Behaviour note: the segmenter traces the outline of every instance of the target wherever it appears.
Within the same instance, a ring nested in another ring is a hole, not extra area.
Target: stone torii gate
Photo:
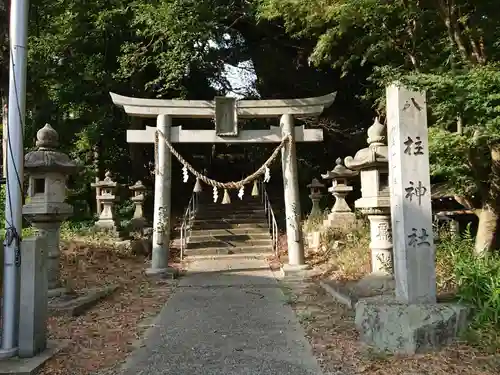
[[[110,93],[113,102],[124,109],[130,116],[157,118],[156,127],[146,126],[145,130],[127,130],[127,143],[154,143],[158,130],[171,143],[280,143],[285,135],[290,135],[290,140],[282,149],[282,162],[289,263],[284,268],[285,272],[305,269],[304,250],[300,218],[300,207],[295,142],[316,142],[323,141],[323,129],[309,129],[294,126],[294,119],[321,115],[325,107],[329,107],[335,99],[336,92],[324,96],[312,98],[277,100],[239,100],[229,97],[215,97],[214,101],[194,100],[180,100],[148,99],[128,97]],[[159,274],[169,272],[168,265],[170,235],[169,224],[171,200],[171,152],[161,138],[158,144],[157,173],[155,178],[152,257],[151,268],[147,270],[147,274]],[[215,119],[215,130],[194,130],[182,129],[182,126],[172,126],[172,117],[185,118],[208,118]],[[240,130],[238,126],[238,118],[272,118],[280,118],[280,126],[273,126],[265,130]],[[162,215],[168,219],[164,230],[161,224]]]

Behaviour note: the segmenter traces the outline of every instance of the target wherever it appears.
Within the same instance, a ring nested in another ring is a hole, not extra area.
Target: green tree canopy
[[[427,90],[431,113],[431,133],[432,173],[437,181],[445,182],[451,192],[467,206],[479,209],[480,225],[476,246],[478,251],[493,246],[495,228],[498,215],[498,157],[499,127],[498,100],[500,92],[498,63],[499,59],[498,41],[500,34],[500,19],[495,12],[497,2],[490,0],[471,1],[461,0],[422,0],[418,1],[398,0],[389,2],[382,0],[310,0],[260,0],[259,5],[260,18],[281,21],[288,32],[299,38],[314,38],[316,42],[308,59],[315,65],[329,64],[342,69],[343,75],[353,74],[359,66],[368,65],[372,70],[367,82],[365,99],[371,100],[379,111],[384,107],[384,85],[396,79],[413,87]]]

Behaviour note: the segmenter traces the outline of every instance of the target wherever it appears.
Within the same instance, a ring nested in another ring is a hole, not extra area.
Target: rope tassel
[[[238,196],[240,200],[242,200],[244,195],[244,185],[242,185],[239,190],[238,192]]]
[[[193,192],[197,193],[201,193],[203,189],[202,190],[201,182],[199,178],[196,178],[195,186],[194,187]]]
[[[230,204],[231,202],[230,197],[228,193],[227,189],[224,189],[224,193],[223,198],[221,203],[224,204]]]
[[[218,199],[218,192],[217,187],[214,186],[213,189],[213,202],[216,203]]]
[[[268,166],[267,165],[265,166],[264,181],[266,183],[268,183],[271,177],[270,172],[270,170]]]
[[[257,197],[259,196],[259,192],[257,180],[254,180],[253,185],[252,191],[251,194],[253,197]]]

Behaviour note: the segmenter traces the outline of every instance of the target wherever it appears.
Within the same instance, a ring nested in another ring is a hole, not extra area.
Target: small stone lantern
[[[345,227],[354,224],[356,219],[355,215],[347,203],[345,199],[348,193],[352,191],[353,187],[348,185],[348,180],[358,175],[359,171],[354,171],[347,168],[342,164],[341,158],[336,159],[336,165],[334,169],[321,176],[326,180],[332,180],[332,185],[328,190],[335,198],[335,202],[328,217],[324,222],[324,227]]]
[[[117,199],[115,192],[118,186],[118,183],[112,180],[112,176],[110,171],[106,171],[104,180],[93,183],[90,185],[94,188],[100,193],[95,198],[102,203],[102,209],[99,215],[99,218],[95,225],[97,228],[107,230],[117,230],[117,225],[114,216],[114,204]]]
[[[134,227],[144,227],[146,223],[146,219],[144,218],[143,209],[145,198],[145,193],[147,189],[140,180],[133,185],[128,188],[134,193],[131,199],[135,206],[135,210],[133,216],[132,222],[134,223]]]
[[[386,127],[376,119],[374,123],[368,130],[368,147],[357,152],[354,158],[350,157],[345,157],[345,166],[353,170],[360,171],[362,197],[355,202],[355,207],[368,217],[370,224],[372,273],[381,274],[392,274],[392,242],[388,169],[388,148],[386,144]]]
[[[309,215],[312,217],[314,216],[321,215],[320,201],[323,196],[322,192],[321,191],[325,186],[315,178],[314,178],[311,183],[306,186],[310,189],[310,194],[309,196],[312,201],[312,207],[311,211]]]
[[[29,178],[28,201],[23,207],[23,215],[39,231],[41,235],[46,237],[48,250],[48,287],[50,291],[60,287],[60,270],[59,231],[61,223],[73,214],[73,207],[65,202],[66,196],[66,182],[68,175],[73,174],[78,170],[78,165],[65,154],[56,150],[59,144],[58,133],[48,124],[37,132],[36,150],[26,153],[24,160],[24,169]]]

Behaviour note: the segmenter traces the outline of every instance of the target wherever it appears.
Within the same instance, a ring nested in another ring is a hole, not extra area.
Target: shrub
[[[327,215],[327,211],[323,212],[319,212],[310,216],[309,214],[303,225],[303,230],[306,232],[310,232],[319,231],[323,225],[323,221],[326,219]]]
[[[466,303],[474,307],[474,321],[477,326],[492,325],[500,329],[500,257],[493,254],[481,257],[475,256],[470,251],[470,254],[463,254],[456,259],[455,268],[455,273],[458,290],[458,295],[462,302]]]
[[[474,252],[474,241],[468,232],[461,237],[450,237],[443,239],[437,244],[436,253],[436,261],[438,288],[442,290],[455,290],[460,302],[472,307],[472,315],[471,333],[485,345],[500,345],[499,334],[500,324],[500,256],[497,252],[478,257]]]

